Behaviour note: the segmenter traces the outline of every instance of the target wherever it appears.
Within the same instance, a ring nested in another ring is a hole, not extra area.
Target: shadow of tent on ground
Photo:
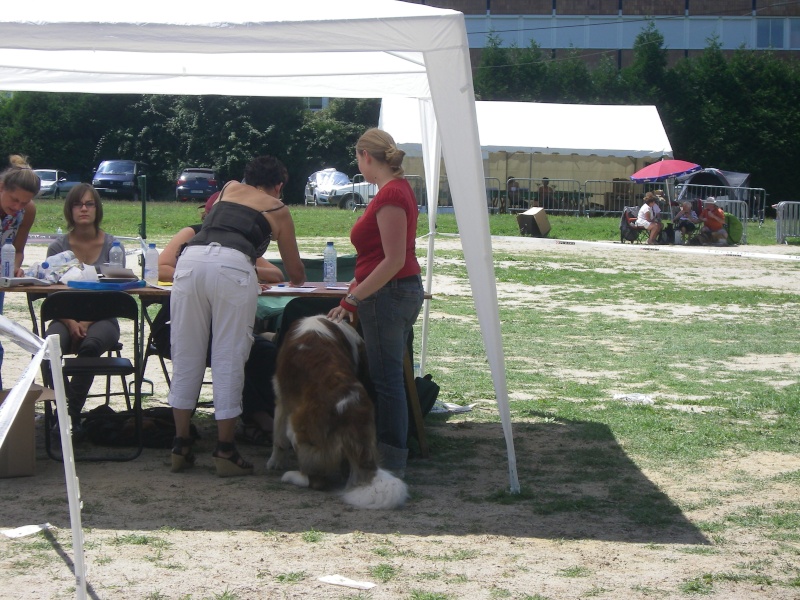
[[[202,437],[195,446],[199,466],[187,473],[169,473],[169,450],[146,448],[140,457],[129,463],[77,463],[83,502],[83,527],[102,530],[155,531],[164,527],[188,531],[269,531],[293,533],[314,530],[336,534],[354,532],[418,535],[497,535],[517,538],[584,539],[641,543],[708,544],[705,537],[623,451],[608,426],[598,422],[561,420],[539,413],[545,422],[515,424],[515,442],[522,494],[509,496],[506,451],[499,423],[450,422],[439,416],[430,417],[427,428],[432,458],[410,460],[406,477],[412,496],[405,508],[395,511],[358,511],[343,504],[335,494],[301,489],[280,482],[280,476],[264,469],[270,448],[242,446],[240,451],[256,464],[256,477],[217,479],[210,456],[214,446],[215,428],[211,418],[198,422]],[[35,476],[4,480],[5,498],[3,528],[46,521],[63,528],[69,525],[62,464],[46,458],[40,443]]]

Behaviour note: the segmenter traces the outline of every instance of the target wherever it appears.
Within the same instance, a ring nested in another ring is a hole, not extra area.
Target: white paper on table
[[[291,286],[277,285],[267,289],[261,291],[262,295],[273,293],[281,293],[281,295],[288,293],[295,294],[311,292],[319,288],[313,286],[293,287]]]
[[[0,533],[10,538],[19,538],[34,534],[44,530],[47,530],[52,528],[51,524],[45,523],[46,524],[34,525],[27,525],[19,527],[15,529],[5,530],[0,530]]]
[[[374,588],[377,584],[369,582],[361,582],[349,579],[339,575],[328,575],[319,577],[319,581],[336,585],[357,589],[366,590]]]

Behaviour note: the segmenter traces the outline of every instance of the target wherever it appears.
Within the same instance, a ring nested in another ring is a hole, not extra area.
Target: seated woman
[[[244,388],[242,394],[242,413],[236,431],[236,439],[241,442],[259,445],[270,445],[272,441],[273,416],[274,412],[274,392],[272,385],[277,348],[273,342],[256,335],[245,368]],[[189,241],[200,231],[201,224],[184,227],[170,240],[159,256],[158,269],[159,281],[172,282],[178,257]],[[283,282],[284,278],[282,271],[262,257],[255,260],[255,267],[260,283],[268,284]],[[158,337],[169,345],[169,304],[164,304],[153,322],[154,330],[159,323],[167,325]],[[201,217],[203,221],[212,208],[219,194],[215,194],[208,201]]]
[[[654,206],[656,202],[656,197],[652,192],[648,192],[644,198],[644,202],[638,212],[637,219],[635,223],[637,227],[642,227],[648,230],[649,234],[648,244],[656,244],[660,233],[662,229],[662,225],[655,211]]]
[[[103,216],[103,209],[99,193],[89,184],[83,183],[72,188],[66,196],[63,210],[68,232],[51,243],[47,251],[48,257],[70,249],[80,262],[97,267],[109,261],[109,252],[115,239],[100,228]],[[117,344],[120,336],[119,323],[115,318],[91,322],[81,322],[67,319],[53,321],[44,335],[59,334],[62,352],[66,354],[74,353],[81,357],[99,357]],[[72,422],[73,438],[80,439],[83,435],[80,416],[93,381],[93,375],[76,374],[65,384],[69,414]]]
[[[686,201],[682,203],[681,208],[674,218],[675,228],[680,231],[683,237],[686,238],[695,231],[699,222],[700,222],[697,213],[692,208],[691,202]]]

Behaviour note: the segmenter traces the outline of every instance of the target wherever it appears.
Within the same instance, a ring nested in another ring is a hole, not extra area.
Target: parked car
[[[359,205],[366,205],[377,193],[378,189],[376,185],[368,183],[363,180],[363,176],[357,175],[352,182],[347,175],[332,168],[312,173],[308,180],[305,193],[305,205],[336,206],[342,209],[352,209]]]
[[[80,174],[74,173],[69,173],[63,170],[53,169],[38,169],[34,172],[40,177],[41,183],[40,190],[36,197],[52,197],[56,199],[63,197],[75,186],[82,182]]]
[[[92,184],[101,196],[111,198],[119,198],[139,200],[141,194],[137,177],[148,174],[149,165],[137,161],[121,159],[102,161],[94,173]]]
[[[221,190],[222,187],[220,178],[214,169],[190,167],[183,169],[176,183],[175,196],[178,201],[192,200],[196,199],[205,201],[212,195]]]
[[[328,197],[332,188],[336,185],[348,184],[351,181],[348,175],[333,168],[329,168],[312,173],[309,177],[305,189],[305,205],[328,205]]]
[[[330,206],[337,206],[342,209],[352,210],[359,206],[365,206],[378,192],[378,186],[365,181],[362,175],[357,175],[351,182],[344,184],[333,186],[328,196],[327,201]]]

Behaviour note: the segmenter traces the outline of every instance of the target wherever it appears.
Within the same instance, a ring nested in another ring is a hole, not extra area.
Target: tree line
[[[576,51],[555,60],[534,43],[525,48],[502,48],[498,37],[490,35],[475,76],[475,96],[482,100],[509,101],[530,101],[585,104],[651,104],[657,107],[676,158],[723,170],[752,173],[751,186],[766,189],[770,202],[797,199],[791,172],[800,159],[800,70],[797,62],[772,51],[738,49],[726,56],[717,39],[713,37],[699,56],[682,59],[669,68],[663,36],[651,21],[636,37],[631,65],[620,69],[607,57],[592,69]]]
[[[224,179],[239,178],[248,159],[267,152],[283,159],[291,174],[286,196],[289,202],[301,202],[307,175],[329,165],[354,176],[357,170],[353,147],[360,133],[378,122],[380,100],[333,99],[327,108],[315,112],[307,109],[302,99],[214,96],[114,95],[19,92],[0,97],[0,152],[4,156],[14,153],[26,154],[35,168],[59,168],[78,174],[87,181],[101,160],[121,158],[143,161],[153,166],[152,193],[158,198],[170,198],[177,174],[186,166],[216,167]],[[700,56],[682,59],[669,68],[663,37],[651,21],[636,38],[631,65],[620,69],[608,58],[591,68],[576,52],[555,60],[534,43],[525,48],[501,47],[499,38],[491,34],[475,71],[475,97],[484,100],[603,104],[653,104],[657,107],[677,158],[726,170],[752,173],[752,186],[766,188],[770,202],[794,199],[795,182],[789,175],[800,157],[800,71],[796,62],[769,51],[735,50],[730,56],[723,53],[717,40],[712,38]]]
[[[142,161],[151,166],[150,193],[157,199],[172,199],[175,182],[182,169],[188,166],[216,168],[223,180],[241,179],[245,164],[255,156],[272,153],[287,165],[291,178],[284,194],[288,202],[302,202],[306,179],[313,171],[331,166],[352,175],[358,171],[353,147],[360,134],[378,122],[380,100],[334,99],[326,109],[316,112],[309,111],[301,99],[258,97],[142,95],[114,95],[63,93],[18,92],[0,98],[0,155],[25,154],[34,168],[59,168],[75,174],[85,181],[90,181],[94,170],[103,159],[128,159]]]

